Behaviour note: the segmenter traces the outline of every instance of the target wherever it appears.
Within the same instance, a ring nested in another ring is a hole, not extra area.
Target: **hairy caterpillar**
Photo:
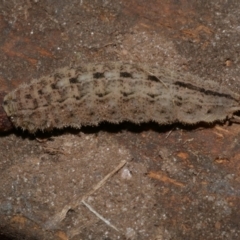
[[[51,75],[43,77],[37,80],[33,80],[30,84],[22,85],[5,96],[3,103],[4,110],[10,118],[15,127],[19,127],[32,133],[38,130],[48,130],[54,128],[61,128],[69,126],[79,128],[84,125],[96,125],[104,121],[115,123],[126,121],[137,123],[152,121],[162,124],[168,124],[176,122],[181,122],[187,124],[194,124],[200,122],[205,122],[210,123],[216,121],[220,121],[231,117],[235,112],[240,110],[240,96],[226,87],[219,86],[216,82],[201,79],[195,76],[178,72],[174,72],[168,69],[144,65],[116,62],[111,63],[93,64],[84,64],[74,68],[63,68]]]

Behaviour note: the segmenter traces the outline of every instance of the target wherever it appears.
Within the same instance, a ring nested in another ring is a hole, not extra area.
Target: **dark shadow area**
[[[0,240],[15,240],[15,239],[7,237],[7,236],[0,234]]]
[[[174,130],[179,129],[187,131],[195,131],[199,129],[206,128],[212,128],[218,123],[206,123],[202,122],[193,125],[178,123],[169,124],[165,125],[159,125],[158,123],[152,122],[137,124],[129,122],[124,122],[117,124],[110,123],[106,122],[102,122],[97,126],[84,126],[79,129],[68,127],[61,129],[55,129],[43,132],[44,131],[38,131],[32,134],[27,131],[24,131],[20,129],[14,129],[10,131],[6,132],[0,133],[0,137],[4,137],[12,133],[16,134],[15,135],[24,139],[27,138],[31,140],[38,138],[49,138],[59,136],[67,133],[74,134],[78,134],[82,132],[86,134],[97,134],[103,131],[103,132],[118,133],[124,131],[128,131],[134,133],[139,133],[151,130],[160,133],[165,133]],[[223,122],[219,124],[224,124]]]

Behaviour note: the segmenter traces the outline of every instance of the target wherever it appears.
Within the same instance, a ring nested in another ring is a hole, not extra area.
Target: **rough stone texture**
[[[239,183],[240,179],[239,150],[240,126],[236,124],[188,127],[180,125],[175,125],[163,127],[150,123],[138,126],[128,123],[118,125],[102,124],[98,127],[88,127],[77,131],[72,129],[33,136],[18,130],[2,134],[0,140],[0,237],[10,239],[159,239],[239,239],[240,231]],[[222,83],[226,84],[233,90],[239,93],[239,1],[143,1],[139,0],[105,1],[17,1],[0,2],[1,13],[0,20],[1,39],[0,43],[1,75],[0,79],[1,93],[11,91],[20,84],[53,72],[58,68],[85,62],[126,61],[148,62],[217,81],[220,87]],[[104,177],[115,169],[124,159],[127,163],[92,194],[87,195]],[[109,226],[93,213],[93,209],[109,221],[114,227]],[[92,207],[91,212],[84,202]],[[4,118],[0,110],[0,119]]]

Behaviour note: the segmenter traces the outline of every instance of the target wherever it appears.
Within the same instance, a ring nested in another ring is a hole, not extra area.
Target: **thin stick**
[[[107,180],[111,177],[123,167],[127,162],[126,160],[123,161],[121,161],[119,165],[112,171],[103,178],[100,182],[96,184],[90,192],[86,194],[82,197],[78,199],[71,205],[69,204],[64,206],[63,209],[52,217],[44,224],[45,228],[50,229],[54,228],[65,218],[68,211],[75,208],[79,205],[79,202],[83,203],[86,207],[98,217],[108,225],[117,231],[120,231],[107,220],[98,213],[89,205],[85,202],[85,199],[96,191],[105,184]]]
[[[84,200],[89,196],[91,195],[106,183],[106,181],[122,168],[122,167],[128,162],[124,160],[122,161],[121,161],[119,165],[111,172],[104,177],[100,182],[96,184],[90,192],[86,194],[82,197],[82,200]]]
[[[169,131],[165,138],[167,139],[170,135],[172,133],[172,129],[171,131]]]
[[[119,232],[119,230],[106,219],[97,212],[88,204],[83,200],[81,202],[93,213],[100,219],[109,226]]]

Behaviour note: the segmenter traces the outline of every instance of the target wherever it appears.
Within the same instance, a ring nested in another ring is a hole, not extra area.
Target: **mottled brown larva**
[[[221,86],[215,82],[207,80],[203,80],[195,76],[153,66],[115,62],[116,63],[88,64],[84,64],[75,68],[63,68],[51,75],[43,77],[38,80],[34,80],[29,84],[23,85],[6,95],[4,99],[3,106],[15,127],[19,127],[32,133],[38,130],[45,131],[54,128],[61,128],[69,126],[79,128],[84,125],[97,125],[101,122],[105,121],[113,123],[118,123],[124,121],[130,121],[136,123],[152,121],[162,124],[168,124],[176,122],[181,122],[185,124],[194,124],[200,122],[205,122],[210,123],[216,121],[221,121],[227,118],[231,118],[234,113],[240,110],[240,95],[232,91],[226,87]]]

